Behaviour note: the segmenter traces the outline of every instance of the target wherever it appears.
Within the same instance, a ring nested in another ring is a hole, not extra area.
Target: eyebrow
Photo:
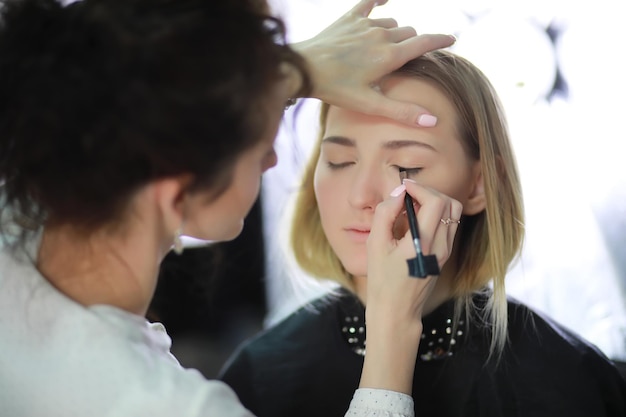
[[[384,142],[382,146],[383,149],[395,150],[410,147],[419,147],[427,149],[432,151],[437,152],[437,150],[429,144],[415,140],[389,140],[391,141]],[[330,143],[348,147],[356,147],[356,143],[355,140],[342,136],[330,136],[323,139],[321,143]]]

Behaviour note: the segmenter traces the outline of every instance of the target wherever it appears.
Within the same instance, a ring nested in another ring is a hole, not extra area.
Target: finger
[[[441,34],[426,34],[422,35],[411,37],[398,44],[396,50],[395,49],[393,58],[395,69],[400,67],[410,60],[418,57],[427,52],[451,46],[457,40],[453,36]]]
[[[409,26],[405,27],[393,28],[388,31],[389,35],[388,35],[390,40],[395,43],[399,43],[413,37],[418,36],[414,28]]]
[[[459,223],[445,223],[440,219],[434,233],[430,247],[430,252],[436,256],[441,269],[450,256],[454,242],[454,237]],[[451,210],[450,208],[454,200],[448,198],[443,213],[441,213],[442,219],[447,219]]]
[[[380,18],[378,19],[370,19],[370,21],[371,25],[388,29],[398,28],[398,24],[396,20],[392,18]]]
[[[421,238],[422,249],[425,255],[435,254],[434,249],[435,239],[439,230],[441,230],[444,241],[447,241],[447,233],[441,221],[443,213],[448,211],[446,201],[439,196],[435,195],[435,193],[431,193],[427,201],[420,201],[421,207],[417,214],[417,220]]]
[[[358,15],[365,17],[369,16],[374,7],[385,4],[387,0],[362,0],[354,6],[348,13]]]
[[[393,232],[393,226],[403,207],[405,188],[403,185],[395,189],[396,194],[385,200],[377,205],[372,222],[370,233],[368,240],[368,246],[382,249],[388,247],[389,242],[394,241]]]
[[[458,222],[450,223],[448,229],[448,240],[451,246],[453,242],[461,220],[463,207],[461,203],[454,199],[451,200],[450,213],[449,217],[454,220],[458,220]]]
[[[414,103],[405,102],[389,99],[381,93],[372,89],[371,94],[372,97],[366,95],[363,99],[363,103],[374,103],[368,107],[364,107],[361,112],[368,114],[376,115],[386,117],[413,127],[417,126],[426,127],[432,127],[436,125],[437,121],[437,117],[424,108]],[[365,101],[366,97],[370,101]]]
[[[417,220],[423,252],[427,255],[432,254],[436,235],[441,225],[441,218],[450,212],[450,198],[431,188],[425,187],[418,184],[411,180],[405,180],[404,183],[408,192],[420,206],[417,212]],[[441,233],[443,238],[443,242],[447,242],[447,234],[445,229],[441,229]]]

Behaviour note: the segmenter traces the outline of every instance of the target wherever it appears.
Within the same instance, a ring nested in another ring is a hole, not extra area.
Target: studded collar
[[[465,329],[465,320],[463,316],[457,323],[453,323],[454,313],[454,301],[447,301],[423,319],[423,331],[418,352],[418,360],[424,361],[441,360],[453,355],[459,344],[463,341]],[[366,351],[366,337],[365,310],[363,305],[358,298],[346,290],[342,288],[338,312],[338,320],[341,336],[352,351],[357,355],[364,356]]]

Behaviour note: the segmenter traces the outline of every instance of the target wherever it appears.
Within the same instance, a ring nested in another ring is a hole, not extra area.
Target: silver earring
[[[182,234],[182,227],[180,227],[176,232],[175,234],[173,246],[173,250],[177,255],[181,255],[182,254],[184,250],[184,246],[181,238]]]

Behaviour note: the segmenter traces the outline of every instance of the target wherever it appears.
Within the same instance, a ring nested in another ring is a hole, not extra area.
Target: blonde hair
[[[411,61],[393,74],[427,81],[437,88],[450,100],[457,112],[457,127],[462,144],[469,157],[480,161],[483,176],[486,204],[485,210],[473,216],[464,216],[458,231],[451,256],[444,268],[453,268],[453,296],[456,301],[457,318],[462,309],[492,325],[490,354],[502,352],[507,338],[507,304],[504,281],[510,265],[520,254],[524,236],[522,195],[517,166],[510,140],[505,116],[495,90],[483,73],[467,60],[448,51],[435,51]],[[305,271],[314,276],[331,279],[354,292],[352,280],[331,247],[323,231],[313,185],[314,176],[329,106],[324,104],[322,108],[320,138],[306,167],[301,189],[296,200],[292,225],[297,225],[297,234],[291,233],[291,244],[296,261]],[[479,311],[471,303],[473,293],[485,288],[491,282],[493,290],[484,309]]]

